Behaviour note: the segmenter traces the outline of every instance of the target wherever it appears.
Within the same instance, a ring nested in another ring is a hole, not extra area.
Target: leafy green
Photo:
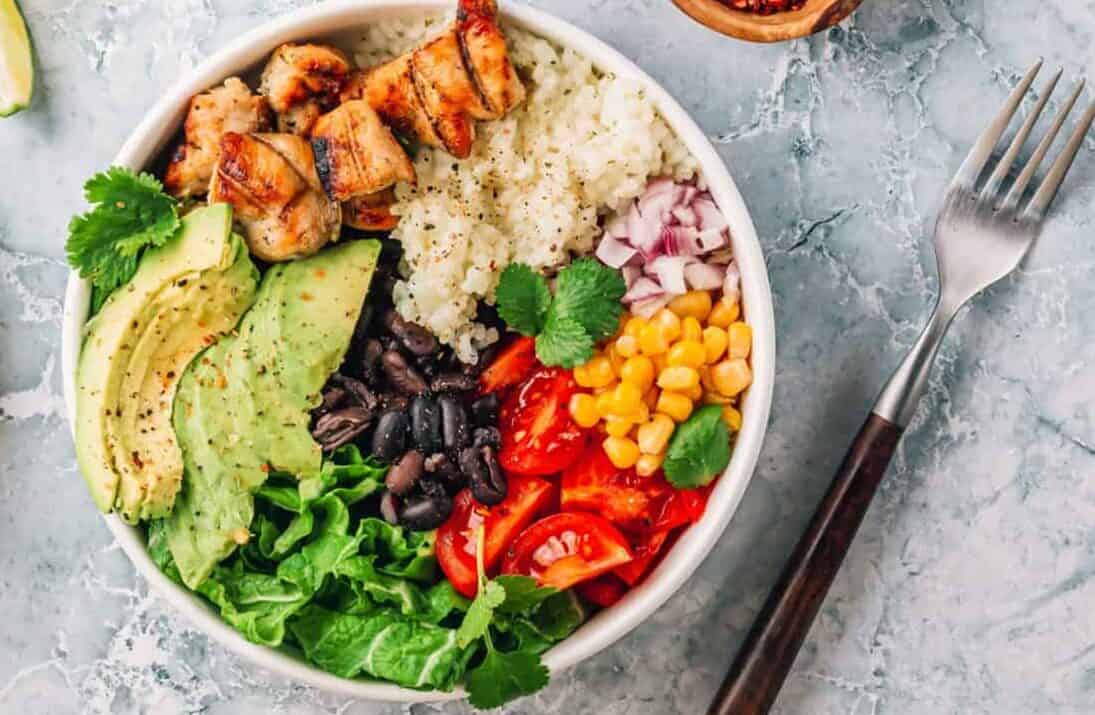
[[[594,342],[579,322],[552,312],[549,317],[544,331],[537,336],[535,344],[537,358],[545,365],[559,365],[569,369],[588,362],[592,358]]]
[[[579,322],[594,342],[607,338],[616,332],[622,307],[620,302],[626,290],[626,286],[619,272],[602,264],[596,260],[588,257],[576,259],[559,273],[554,300],[551,308],[554,315]]]
[[[574,367],[591,359],[594,343],[612,335],[617,327],[622,308],[620,301],[625,291],[625,284],[618,272],[590,258],[581,258],[574,261],[559,272],[554,299],[550,293],[546,279],[525,264],[512,264],[503,271],[496,293],[496,304],[500,315],[510,328],[527,336],[536,336],[536,356],[545,364]]]
[[[517,575],[500,575],[492,581],[503,588],[505,593],[504,601],[498,607],[499,613],[524,613],[531,612],[559,591],[550,587],[542,587],[537,584],[536,580],[530,577]]]
[[[496,292],[496,299],[499,315],[510,328],[526,336],[533,337],[540,333],[544,328],[552,298],[546,279],[526,265],[517,263],[509,265],[502,273]]]
[[[538,653],[522,650],[503,653],[489,647],[487,653],[480,665],[468,673],[466,683],[470,704],[477,708],[484,709],[496,708],[518,697],[534,693],[546,686],[549,680],[549,671],[542,663]]]
[[[177,233],[181,225],[177,202],[163,191],[162,184],[150,174],[137,174],[126,168],[112,167],[108,171],[94,175],[84,186],[85,197],[93,209],[70,220],[66,251],[68,261],[93,287],[93,312],[97,310],[112,292],[130,280],[136,271],[140,256],[146,248],[162,246]]]
[[[715,404],[698,409],[688,420],[677,427],[670,441],[663,464],[663,470],[668,481],[678,488],[689,489],[705,486],[724,470],[729,462],[731,454],[729,430],[721,418],[721,408]]]
[[[486,636],[496,608],[506,600],[506,590],[494,581],[482,583],[476,598],[468,610],[457,632],[457,641],[464,649],[477,640]]]

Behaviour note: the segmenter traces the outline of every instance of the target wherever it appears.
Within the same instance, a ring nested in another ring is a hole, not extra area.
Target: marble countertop
[[[549,688],[505,712],[652,714],[702,712],[879,387],[918,332],[935,290],[934,262],[926,233],[942,188],[982,124],[1037,54],[1065,67],[1068,79],[1094,71],[1092,2],[986,3],[979,0],[868,1],[849,22],[809,41],[761,47],[724,39],[692,23],[664,0],[535,0],[540,5],[604,38],[660,80],[693,113],[728,163],[754,216],[769,262],[776,304],[779,356],[771,426],[755,479],[725,537],[689,583],[649,621],[610,650],[554,678]],[[1095,711],[1095,453],[1095,376],[1089,356],[1095,336],[1094,142],[1089,138],[1054,218],[1022,269],[968,307],[951,331],[926,398],[777,704],[785,714],[1088,713]],[[60,394],[60,331],[66,218],[81,207],[80,184],[106,164],[156,96],[200,59],[243,31],[299,4],[298,0],[109,0],[23,0],[38,52],[40,87],[33,109],[0,124],[0,655],[0,713],[399,713],[408,708],[331,697],[262,672],[210,642],[149,594],[97,515],[75,467]],[[465,712],[463,705],[411,707],[413,713]]]

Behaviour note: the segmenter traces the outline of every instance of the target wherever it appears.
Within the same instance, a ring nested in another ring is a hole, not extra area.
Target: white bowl
[[[698,160],[715,199],[729,221],[735,254],[742,272],[744,316],[753,328],[753,384],[743,402],[743,423],[730,464],[711,493],[704,518],[686,530],[654,572],[619,603],[603,611],[543,656],[552,671],[565,669],[609,646],[645,620],[689,578],[718,540],[735,511],[754,471],[766,428],[773,388],[775,347],[773,310],[765,263],[751,218],[724,164],[699,127],[663,88],[622,55],[592,36],[544,12],[510,2],[502,9],[506,21],[588,56],[601,69],[641,81],[660,112]],[[340,0],[286,14],[233,41],[194,70],[155,105],[129,137],[114,162],[137,170],[151,163],[177,131],[191,96],[221,82],[227,76],[243,73],[258,66],[275,47],[287,41],[304,41],[345,33],[370,22],[418,13],[451,11],[455,0]],[[153,589],[201,630],[234,652],[276,673],[331,692],[373,700],[419,702],[453,699],[464,695],[459,689],[451,693],[417,691],[382,682],[338,678],[280,651],[253,644],[226,623],[203,600],[166,578],[149,558],[141,532],[112,515],[104,515],[106,523],[139,572],[148,580]],[[67,285],[63,329],[64,392],[70,425],[75,419],[75,369],[90,295],[89,285],[73,272]]]

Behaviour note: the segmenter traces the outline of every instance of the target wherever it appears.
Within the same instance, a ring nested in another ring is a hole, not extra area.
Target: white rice
[[[476,349],[497,340],[496,332],[474,322],[477,299],[492,300],[499,274],[510,262],[523,262],[548,272],[568,262],[571,254],[590,253],[600,232],[597,219],[638,196],[652,177],[667,175],[682,181],[696,174],[697,164],[657,112],[639,83],[597,71],[586,57],[515,28],[506,28],[510,55],[529,91],[526,102],[502,121],[478,123],[473,155],[461,162],[438,149],[420,149],[415,158],[419,187],[399,186],[394,212],[402,217],[393,235],[403,243],[405,279],[395,289],[396,306],[403,317],[427,327],[467,361],[475,361]],[[399,20],[370,26],[357,52],[357,62],[366,68],[402,53],[448,25],[447,17],[411,21]]]

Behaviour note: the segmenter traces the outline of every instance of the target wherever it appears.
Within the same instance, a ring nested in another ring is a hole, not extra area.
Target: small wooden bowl
[[[861,4],[862,0],[807,0],[800,9],[764,15],[733,9],[717,0],[672,0],[678,7],[696,21],[718,32],[736,38],[754,42],[778,42],[807,36],[831,27],[849,15]]]

